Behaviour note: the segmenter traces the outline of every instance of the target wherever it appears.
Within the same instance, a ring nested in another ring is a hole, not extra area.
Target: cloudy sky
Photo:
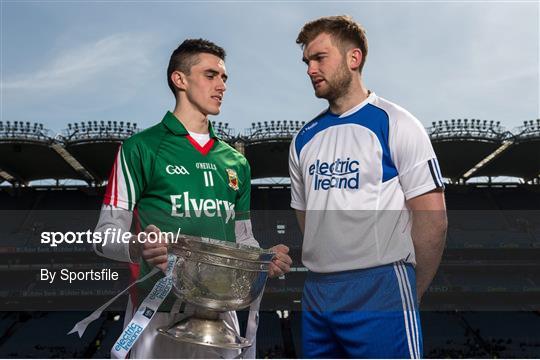
[[[324,15],[349,14],[366,27],[369,41],[369,54],[364,72],[366,85],[379,95],[408,109],[428,127],[432,121],[455,118],[476,118],[499,121],[510,131],[525,120],[539,118],[539,2],[298,2],[220,2],[132,1],[128,2],[36,1],[2,1],[1,5],[1,99],[0,120],[37,121],[56,132],[65,128],[68,122],[95,120],[119,120],[136,122],[142,127],[147,127],[161,120],[165,111],[174,107],[174,100],[167,86],[165,73],[171,51],[186,37],[203,37],[218,43],[227,50],[228,88],[219,121],[226,121],[235,129],[242,130],[255,121],[284,120],[309,120],[327,105],[314,97],[295,37],[305,21]]]

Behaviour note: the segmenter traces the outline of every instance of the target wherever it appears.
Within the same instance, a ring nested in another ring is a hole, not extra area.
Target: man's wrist
[[[133,235],[130,242],[129,247],[129,254],[130,262],[133,263],[139,263],[141,259],[141,244],[134,239],[135,235]]]

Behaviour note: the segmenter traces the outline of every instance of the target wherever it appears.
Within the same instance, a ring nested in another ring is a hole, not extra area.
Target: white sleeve
[[[131,211],[109,205],[104,204],[101,210],[99,219],[94,232],[100,232],[104,239],[107,229],[111,230],[116,229],[116,232],[120,231],[123,233],[130,231],[131,224],[133,215]],[[99,255],[111,259],[124,262],[133,262],[129,254],[129,243],[121,242],[103,241],[102,243],[93,243],[94,251]]]
[[[260,247],[258,241],[254,238],[252,230],[251,220],[247,219],[248,220],[239,220],[235,221],[235,229],[236,243],[249,246]]]
[[[251,339],[253,342],[251,347],[246,350],[242,358],[247,359],[256,359],[256,336],[259,320],[259,308],[262,295],[262,292],[259,297],[251,305],[249,309],[249,315],[246,330],[246,338]],[[235,227],[236,243],[257,247],[260,247],[258,241],[253,237],[251,219],[246,220],[239,220],[235,221]]]
[[[298,153],[297,155],[295,145],[296,139],[296,135],[291,142],[289,153],[289,170],[291,185],[291,202],[290,206],[295,209],[300,210],[305,210],[306,206],[304,184],[301,168],[299,162]]]
[[[400,184],[407,200],[423,194],[437,188],[444,189],[443,179],[437,159],[428,135],[420,121],[403,109],[399,110],[391,118],[389,141],[391,156],[398,171]]]

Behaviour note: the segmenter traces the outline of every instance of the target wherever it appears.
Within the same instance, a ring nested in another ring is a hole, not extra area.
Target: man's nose
[[[226,83],[224,79],[220,78],[220,79],[217,84],[216,89],[217,90],[221,91],[225,91],[227,88],[227,87]]]
[[[310,77],[315,76],[318,72],[318,68],[314,62],[310,61],[308,64],[307,73]]]

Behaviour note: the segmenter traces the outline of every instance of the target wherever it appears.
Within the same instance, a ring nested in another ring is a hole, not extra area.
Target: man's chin
[[[220,109],[219,108],[217,109],[213,109],[208,111],[208,115],[215,116],[219,114],[220,113]]]
[[[318,98],[322,98],[326,99],[327,98],[327,94],[328,92],[323,91],[319,91],[315,90],[315,96]]]

